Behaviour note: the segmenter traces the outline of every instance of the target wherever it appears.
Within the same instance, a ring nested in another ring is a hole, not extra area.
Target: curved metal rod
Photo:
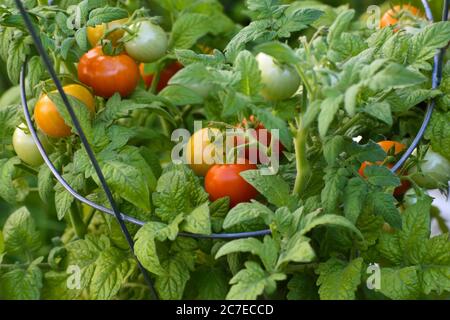
[[[399,160],[390,170],[394,173],[401,168],[414,151],[419,143],[423,137],[431,119],[432,114],[434,110],[435,104],[435,99],[433,99],[428,105],[425,113],[424,120],[417,134],[408,148]],[[439,86],[442,79],[442,64],[446,49],[442,49],[435,55],[432,76],[432,89],[435,89]],[[430,7],[427,0],[421,0],[425,10],[428,21],[434,22],[434,18]],[[442,17],[443,22],[448,20],[448,0],[445,0],[444,9]]]
[[[25,76],[26,62],[21,70],[20,83],[22,102],[25,116],[28,127],[37,146],[46,164],[56,178],[72,196],[81,202],[92,207],[97,210],[115,216],[114,211],[98,204],[82,196],[71,187],[59,173],[49,158],[41,142],[33,125],[26,100],[25,81]],[[215,233],[208,235],[195,234],[180,232],[179,236],[195,238],[226,239],[233,239],[262,236],[271,234],[271,229],[265,229],[256,231],[233,233]],[[390,171],[396,172],[404,163],[409,157],[421,139],[429,123],[435,103],[434,98],[427,108],[425,118],[419,131],[412,144],[399,161],[393,167]],[[440,66],[442,62],[443,49],[441,52],[435,56],[435,61],[433,71],[433,89],[439,85],[441,79]],[[146,222],[140,220],[120,212],[121,218],[125,221],[141,226],[143,226]],[[434,20],[427,0],[422,0],[426,13],[428,19],[433,22]],[[443,15],[443,20],[447,20],[447,13]],[[448,0],[446,0],[446,7],[448,7]]]

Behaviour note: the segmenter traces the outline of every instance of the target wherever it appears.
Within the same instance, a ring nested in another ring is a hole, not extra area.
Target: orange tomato
[[[92,27],[87,27],[87,36],[88,40],[92,47],[94,47],[98,45],[106,32],[115,28],[119,27],[127,22],[128,18],[123,19],[115,20],[111,22],[102,24]],[[106,38],[111,41],[113,45],[116,45],[119,39],[123,37],[125,31],[119,29],[109,34]]]
[[[135,89],[139,80],[139,69],[137,64],[132,58],[125,54],[121,54],[114,56],[108,56],[103,53],[102,48],[99,46],[92,49],[82,56],[78,65],[78,77],[81,82],[93,88],[95,94],[105,98],[109,98],[117,92],[123,97],[130,95]]]
[[[49,136],[57,138],[66,137],[71,135],[71,129],[65,122],[59,113],[56,106],[45,93],[37,102],[34,111],[34,117],[38,127],[39,127],[42,132]],[[82,86],[77,84],[72,84],[62,87],[65,93],[83,102],[88,109],[93,113],[95,113],[95,101],[93,96],[89,90]],[[57,93],[57,91],[52,91],[52,93]]]
[[[405,4],[402,6],[398,5],[387,11],[385,13],[381,19],[380,22],[380,27],[383,28],[388,26],[395,25],[398,21],[399,16],[401,12],[409,11],[413,16],[417,16],[421,15],[421,14],[420,10],[413,6],[411,5]]]

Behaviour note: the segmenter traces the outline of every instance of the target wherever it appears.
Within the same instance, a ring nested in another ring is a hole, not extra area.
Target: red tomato
[[[102,97],[107,98],[111,97],[114,93],[118,92],[123,97],[130,95],[135,89],[139,80],[139,71],[138,66],[132,58],[125,54],[121,54],[114,56],[110,56],[104,55],[102,48],[99,46],[92,49],[82,56],[78,65],[78,77],[81,82],[93,88],[95,94]]]
[[[165,88],[172,77],[174,75],[180,70],[184,67],[177,61],[175,61],[162,70],[160,74],[160,78],[157,87],[157,92],[159,92]],[[140,73],[145,83],[147,88],[151,86],[153,79],[154,75],[150,73],[151,74],[145,74],[145,64],[141,63],[140,66]]]
[[[248,170],[258,169],[255,164],[233,164],[215,165],[210,168],[205,178],[205,190],[209,193],[211,202],[220,198],[229,197],[231,207],[233,207],[240,203],[249,201],[255,198],[258,194],[257,190],[242,178],[239,173]]]
[[[406,149],[405,145],[398,142],[392,141],[382,141],[378,143],[383,150],[388,154],[392,152],[395,156],[399,154]],[[409,189],[411,185],[408,180],[402,180],[401,185],[394,190],[394,196],[401,196]],[[364,171],[366,167],[372,165],[372,163],[366,161],[362,163],[359,169],[359,174],[365,178]],[[394,166],[392,163],[388,163],[386,167],[391,168]],[[380,162],[376,163],[380,165]]]
[[[259,142],[269,148],[271,145],[272,136],[269,130],[265,130],[265,126],[252,115],[251,115],[248,121],[245,117],[242,121],[237,127],[245,130],[248,129],[253,129],[255,130],[252,134]],[[256,154],[257,156],[257,163],[268,164],[270,160],[267,155],[260,156],[258,148],[255,146],[250,147],[246,147],[244,151],[238,156],[243,156],[249,160],[251,155]],[[242,145],[249,142],[248,140],[241,136],[236,137],[236,146]],[[280,155],[283,152],[284,148],[282,144],[278,140],[278,151]]]

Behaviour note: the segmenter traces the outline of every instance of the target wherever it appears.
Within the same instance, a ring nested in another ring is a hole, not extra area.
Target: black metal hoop
[[[119,221],[126,221],[143,227],[146,222],[137,219],[120,212],[112,205],[112,210],[87,199],[75,191],[65,180],[59,173],[49,158],[45,151],[34,127],[28,107],[26,99],[25,79],[26,67],[26,61],[21,72],[20,85],[24,114],[30,131],[37,146],[46,164],[50,169],[55,178],[60,182],[69,193],[81,202],[97,210],[116,217]],[[412,143],[408,148],[400,159],[390,170],[395,173],[406,161],[410,156],[421,140],[430,121],[435,105],[435,101],[433,98],[427,106],[423,123]],[[271,229],[265,229],[256,231],[233,233],[214,233],[209,235],[195,234],[180,232],[179,236],[195,238],[224,239],[233,239],[262,236],[271,234]],[[434,62],[432,76],[432,88],[435,89],[439,86],[442,78],[442,67],[443,59],[446,49],[441,49],[434,58]],[[434,22],[434,18],[427,0],[422,0],[428,21]],[[445,0],[442,17],[442,21],[448,21],[448,16],[449,0]],[[83,143],[84,133],[80,127],[75,124],[78,123],[75,114],[72,119]],[[62,97],[66,96],[65,95],[60,82],[55,76],[54,81]],[[69,101],[64,101],[68,110],[72,110]],[[91,160],[93,164],[98,164],[93,153]],[[43,58],[47,55],[45,51],[40,53]],[[102,174],[100,168],[98,173]],[[21,1],[16,0],[16,3]]]

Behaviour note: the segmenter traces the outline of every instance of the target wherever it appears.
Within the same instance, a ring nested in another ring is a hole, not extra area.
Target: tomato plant
[[[118,92],[121,96],[125,97],[131,94],[135,89],[139,80],[139,70],[135,61],[125,54],[121,54],[114,56],[105,55],[101,47],[95,47],[82,56],[78,65],[78,74],[79,80],[93,89],[95,94],[102,97],[107,98],[111,97],[114,93]]]
[[[34,118],[40,130],[48,136],[57,138],[66,137],[71,135],[71,129],[65,122],[61,116],[55,104],[48,95],[44,94],[37,102],[34,111]],[[91,113],[95,113],[95,102],[94,98],[88,89],[80,85],[74,84],[62,87],[65,93],[79,100],[89,109]],[[53,91],[55,94],[57,91]]]
[[[125,43],[125,47],[128,54],[137,61],[148,63],[156,61],[164,56],[167,50],[168,42],[166,33],[160,26],[156,25],[150,21],[142,21],[130,26],[130,29],[135,33],[130,40]]]
[[[433,57],[450,43],[450,21],[428,22],[421,13],[406,5],[388,14],[385,29],[362,21],[370,1],[354,1],[352,5],[330,6],[327,1],[207,0],[185,1],[81,1],[22,1],[65,92],[123,218],[130,237],[123,237],[122,226],[111,214],[102,184],[78,134],[72,134],[71,118],[35,46],[27,25],[11,0],[0,3],[0,88],[8,90],[0,99],[0,299],[137,300],[155,298],[141,271],[146,270],[159,299],[301,300],[318,299],[449,299],[448,277],[450,244],[445,210],[435,208],[427,189],[433,187],[433,197],[447,194],[450,153],[449,55],[442,55],[442,85],[435,85],[441,70]],[[33,113],[32,121],[43,143],[54,136],[46,152],[53,168],[44,165],[24,124],[24,106]],[[432,117],[418,145],[415,138],[433,101]],[[418,149],[392,173],[392,166],[403,157],[408,145]],[[375,267],[382,283],[371,290],[367,284]],[[71,188],[69,192],[53,175],[56,170]],[[263,151],[254,164],[249,161],[253,151]],[[70,288],[78,272],[82,275],[80,283]]]
[[[224,197],[229,197],[231,207],[233,207],[240,203],[249,201],[255,198],[258,194],[257,190],[240,176],[240,173],[249,170],[253,170],[257,168],[255,164],[233,164],[215,165],[209,169],[205,178],[205,189],[209,196],[211,201],[214,201]]]

